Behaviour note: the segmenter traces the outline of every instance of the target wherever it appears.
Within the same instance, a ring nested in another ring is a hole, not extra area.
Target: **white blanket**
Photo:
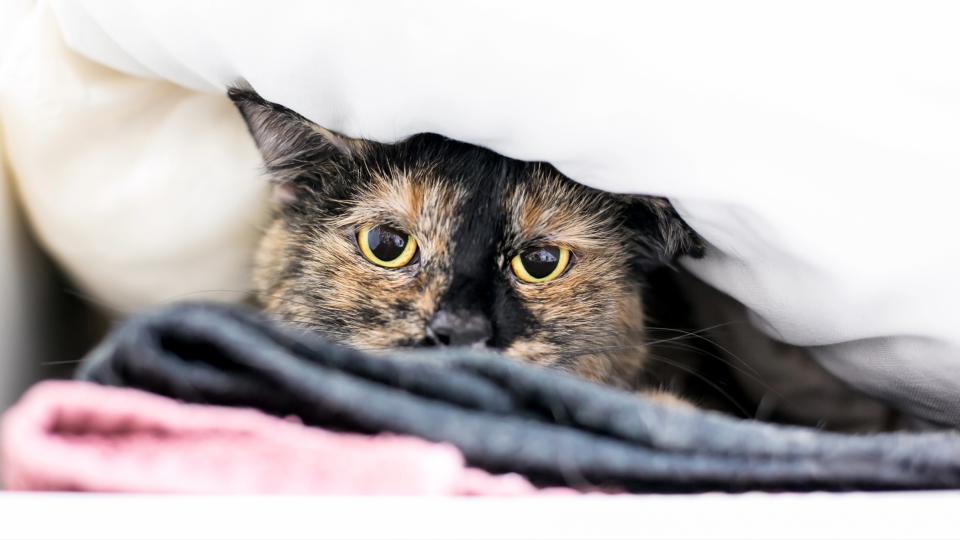
[[[488,147],[515,158],[548,161],[581,183],[614,191],[665,194],[712,247],[706,260],[684,262],[694,273],[752,308],[756,323],[779,340],[812,347],[825,366],[856,386],[933,420],[960,426],[960,283],[960,217],[954,198],[960,178],[960,12],[951,4],[695,2],[653,4],[449,2],[247,2],[54,0],[55,22],[39,13],[23,25],[18,58],[5,57],[0,104],[13,169],[34,225],[57,257],[99,297],[127,309],[200,290],[240,289],[262,198],[253,149],[221,94],[225,85],[243,77],[268,99],[283,103],[331,129],[386,142],[427,130]]]

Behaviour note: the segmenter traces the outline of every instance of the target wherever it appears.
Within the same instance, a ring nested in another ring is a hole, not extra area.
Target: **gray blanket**
[[[767,490],[880,490],[960,487],[960,437],[953,433],[893,434],[850,436],[734,419],[710,412],[666,407],[633,395],[488,354],[453,349],[375,356],[332,345],[316,336],[278,326],[255,313],[223,306],[190,304],[172,307],[130,320],[114,332],[82,365],[77,378],[113,385],[134,387],[190,402],[251,407],[279,416],[296,415],[305,423],[337,430],[402,433],[456,445],[472,465],[494,472],[519,472],[539,484],[647,492],[675,492]]]

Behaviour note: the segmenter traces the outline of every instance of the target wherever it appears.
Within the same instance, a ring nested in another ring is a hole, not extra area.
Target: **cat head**
[[[487,346],[518,359],[565,370],[596,381],[625,384],[641,366],[644,356],[643,275],[684,255],[700,255],[703,245],[665,199],[611,194],[580,185],[547,164],[516,161],[486,149],[431,134],[417,135],[392,145],[348,138],[319,126],[283,106],[266,101],[248,87],[229,90],[260,149],[274,189],[275,217],[264,237],[257,257],[255,279],[258,299],[269,312],[290,323],[316,330],[331,340],[368,350],[429,346]]]

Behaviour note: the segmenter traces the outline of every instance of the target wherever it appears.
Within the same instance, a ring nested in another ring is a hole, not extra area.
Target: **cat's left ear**
[[[627,222],[637,234],[643,252],[639,254],[639,264],[642,269],[648,271],[661,266],[671,266],[681,255],[699,258],[704,255],[705,247],[704,241],[679,215],[667,199],[658,197],[638,196],[628,196]]]
[[[282,202],[290,202],[299,198],[305,193],[322,193],[325,186],[346,176],[353,168],[357,157],[363,146],[362,141],[346,137],[324,128],[283,106],[264,99],[246,83],[241,83],[228,89],[227,93],[243,117],[262,155],[265,166],[275,187],[276,197]]]

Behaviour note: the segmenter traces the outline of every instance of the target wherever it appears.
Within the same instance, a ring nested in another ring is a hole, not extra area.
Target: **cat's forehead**
[[[413,232],[425,235],[455,235],[462,240],[468,237],[490,242],[507,240],[517,244],[544,242],[558,243],[585,249],[599,248],[608,243],[611,231],[617,229],[620,204],[614,196],[585,187],[570,180],[548,165],[515,161],[486,150],[449,141],[430,142],[419,141],[414,148],[398,147],[367,164],[362,192],[357,199],[353,218],[365,221],[391,222]]]

